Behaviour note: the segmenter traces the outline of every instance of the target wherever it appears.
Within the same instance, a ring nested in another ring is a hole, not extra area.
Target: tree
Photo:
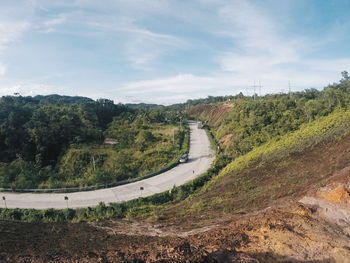
[[[341,71],[342,77],[342,81],[349,81],[350,79],[349,75],[347,71],[343,71],[342,73]]]
[[[157,139],[156,138],[152,133],[153,132],[142,130],[138,135],[136,139],[136,142],[139,144],[143,144],[153,142]]]

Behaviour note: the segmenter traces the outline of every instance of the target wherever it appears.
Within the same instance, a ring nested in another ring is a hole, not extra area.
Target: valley
[[[22,262],[199,262],[347,262],[350,257],[349,239],[350,215],[350,164],[350,136],[349,81],[342,80],[338,83],[321,91],[308,90],[300,93],[269,96],[258,98],[237,96],[224,100],[219,96],[216,102],[191,101],[194,105],[175,105],[184,109],[183,114],[201,120],[205,128],[200,130],[195,122],[189,123],[191,134],[189,162],[180,165],[189,175],[194,168],[198,173],[172,188],[171,178],[164,181],[171,190],[147,196],[149,185],[143,185],[145,196],[141,196],[139,181],[132,200],[114,203],[107,200],[95,206],[91,203],[87,208],[64,208],[65,203],[60,200],[62,209],[0,209],[0,233],[0,260]],[[313,115],[305,108],[307,104],[320,105]],[[342,93],[342,99],[325,96],[334,92]],[[216,151],[216,158],[209,150],[209,140]],[[207,161],[205,166],[197,166],[205,156]],[[85,196],[83,203],[91,197]],[[156,180],[156,176],[146,180]],[[35,203],[41,204],[39,198]]]

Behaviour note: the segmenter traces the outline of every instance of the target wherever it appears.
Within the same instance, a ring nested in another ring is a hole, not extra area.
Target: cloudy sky
[[[339,80],[341,71],[350,69],[350,1],[344,0],[155,0],[0,0],[0,95],[11,95],[17,91],[22,95],[50,94],[77,95],[95,98],[108,98],[118,102],[140,102],[170,104],[193,98],[222,95],[233,95],[241,91],[245,94],[252,94],[254,83],[262,88],[256,88],[257,93],[287,92],[289,81],[293,91],[312,87],[319,88]]]

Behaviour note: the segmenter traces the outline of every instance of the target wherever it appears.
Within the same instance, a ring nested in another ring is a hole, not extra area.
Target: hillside
[[[186,261],[195,262],[347,262],[350,257],[349,240],[350,212],[350,189],[348,183],[350,179],[350,109],[338,109],[329,115],[301,125],[300,129],[270,141],[237,158],[201,188],[187,198],[164,205],[153,205],[145,203],[140,207],[136,207],[128,213],[127,219],[74,224],[62,223],[53,223],[39,224],[2,221],[0,230],[2,234],[0,239],[2,250],[0,254],[3,260],[46,262],[182,262]],[[82,246],[80,239],[85,241]]]
[[[186,150],[185,137],[189,137],[185,127],[178,125],[183,113],[167,109],[161,110],[141,106],[133,109],[106,99],[100,99],[96,101],[82,97],[74,97],[54,95],[33,97],[11,96],[0,97],[0,188],[21,189],[73,187],[83,187],[89,185],[98,185],[112,183],[150,173],[173,164]]]
[[[38,262],[185,262],[347,262],[350,257],[349,239],[350,227],[350,150],[350,85],[349,81],[343,81],[328,87],[322,91],[310,90],[298,93],[271,95],[256,99],[242,96],[234,97],[230,101],[199,104],[189,108],[189,113],[205,122],[223,151],[219,150],[216,161],[211,169],[194,181],[157,195],[116,204],[107,205],[101,204],[94,208],[56,210],[50,209],[41,211],[0,209],[1,218],[7,220],[22,220],[30,223],[2,221],[0,244],[3,249],[2,259],[23,262],[30,260]],[[85,240],[84,245],[80,245],[79,240]],[[63,240],[54,246],[57,239]],[[153,116],[160,114],[157,109]]]
[[[339,83],[335,83],[326,87],[321,91],[314,89],[309,89],[299,92],[293,92],[286,94],[269,94],[261,97],[257,96],[252,97],[248,96],[238,95],[225,102],[220,102],[197,104],[189,108],[189,114],[199,119],[208,124],[214,136],[227,156],[233,159],[245,154],[249,152],[256,147],[261,145],[275,138],[299,129],[301,125],[314,121],[320,117],[329,115],[337,109],[342,108],[348,108],[350,100],[350,80],[342,79]]]
[[[220,217],[228,214],[253,212],[267,207],[276,201],[285,200],[297,200],[305,195],[311,190],[321,189],[334,175],[347,168],[350,158],[349,150],[350,142],[350,110],[341,110],[308,124],[303,125],[301,129],[271,141],[234,160],[229,164],[203,188],[189,199],[174,207],[182,216],[201,217],[207,213],[211,216]],[[169,216],[179,217],[173,209],[169,209]]]

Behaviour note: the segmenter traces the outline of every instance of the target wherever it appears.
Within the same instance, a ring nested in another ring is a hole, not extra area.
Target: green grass
[[[281,159],[289,154],[293,152],[301,152],[306,149],[318,144],[318,143],[333,139],[338,139],[350,133],[350,109],[345,110],[339,110],[325,117],[321,117],[313,122],[302,125],[300,129],[283,136],[276,138],[261,146],[255,148],[250,152],[237,158],[229,164],[215,177],[207,184],[204,190],[206,190],[220,180],[225,175],[232,172],[241,170],[255,163],[257,165],[261,165],[268,160],[275,158]]]

